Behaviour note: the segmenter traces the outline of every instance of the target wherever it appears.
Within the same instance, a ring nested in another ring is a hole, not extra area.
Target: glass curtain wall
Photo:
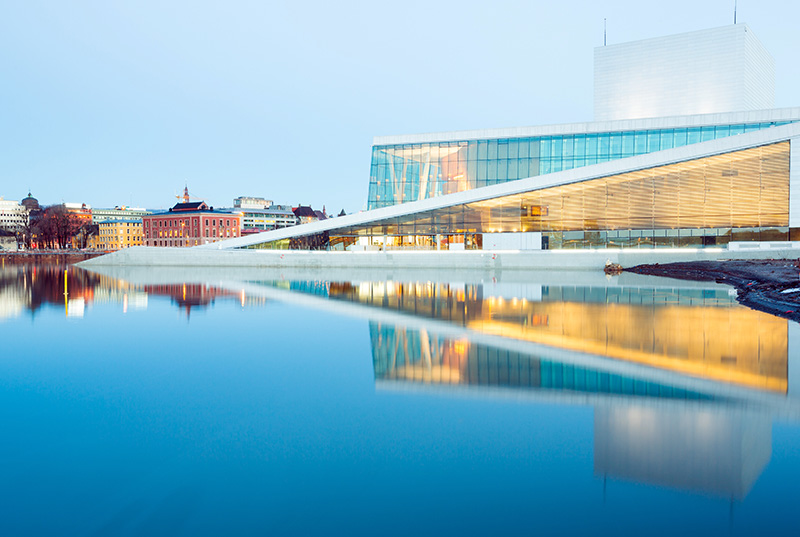
[[[736,241],[769,240],[789,240],[789,179],[790,145],[788,141],[704,158],[468,203],[340,228],[326,232],[324,249],[345,249],[356,243],[383,249],[481,249],[485,234],[542,232],[548,248],[711,246]],[[285,240],[252,246],[269,249],[293,246]]]
[[[368,208],[374,209],[481,187],[585,166],[759,130],[788,122],[759,123],[641,131],[630,131],[502,139],[492,139],[381,146],[374,146],[372,153]]]

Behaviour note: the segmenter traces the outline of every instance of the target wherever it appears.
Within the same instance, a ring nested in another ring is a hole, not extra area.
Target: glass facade
[[[366,248],[389,249],[482,249],[487,234],[541,232],[544,248],[709,246],[726,244],[731,241],[789,241],[789,185],[790,145],[788,141],[708,157],[468,203],[464,203],[340,228],[315,235],[257,245],[255,248],[344,249],[357,244]]]
[[[493,139],[373,146],[367,209],[375,209],[501,183],[585,166],[745,133],[783,124],[790,122],[764,122],[758,123],[648,130]]]

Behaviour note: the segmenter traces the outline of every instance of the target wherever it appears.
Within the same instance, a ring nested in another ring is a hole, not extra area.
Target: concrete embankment
[[[258,250],[212,250],[208,249],[135,247],[81,262],[81,266],[141,266],[254,267],[316,269],[358,269],[371,268],[394,269],[477,269],[494,271],[501,270],[601,270],[608,262],[627,267],[644,264],[737,259],[797,259],[800,255],[800,249],[778,248],[731,250],[724,248],[622,249],[522,251],[389,251],[349,252]]]
[[[44,264],[73,264],[100,256],[104,255],[106,252],[74,250],[29,250],[25,251],[0,252],[0,258],[3,264],[27,264],[31,263]]]

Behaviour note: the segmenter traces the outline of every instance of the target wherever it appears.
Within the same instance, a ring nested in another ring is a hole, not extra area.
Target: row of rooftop
[[[48,211],[66,213],[72,220],[69,247],[113,250],[139,245],[164,246],[192,246],[232,237],[243,236],[328,219],[327,209],[316,210],[309,206],[276,204],[271,200],[259,197],[242,196],[234,199],[232,207],[215,208],[202,201],[193,201],[186,187],[178,202],[166,211],[124,206],[109,208],[94,208],[84,203],[62,203],[44,207],[30,194],[20,201],[0,199],[0,249],[10,250],[44,247],[47,241],[37,241],[37,224],[47,219]],[[208,228],[200,229],[201,217]],[[45,233],[39,232],[39,240]],[[49,247],[59,247],[48,243]]]

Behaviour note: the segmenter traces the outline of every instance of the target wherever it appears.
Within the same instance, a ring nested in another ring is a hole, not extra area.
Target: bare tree
[[[30,250],[32,246],[34,233],[34,225],[29,217],[26,217],[17,234],[18,246],[27,250]]]
[[[62,205],[55,205],[45,208],[43,217],[35,224],[35,231],[39,241],[40,248],[56,248],[65,249],[69,245],[70,241],[80,228],[80,223],[78,218],[72,214]]]

